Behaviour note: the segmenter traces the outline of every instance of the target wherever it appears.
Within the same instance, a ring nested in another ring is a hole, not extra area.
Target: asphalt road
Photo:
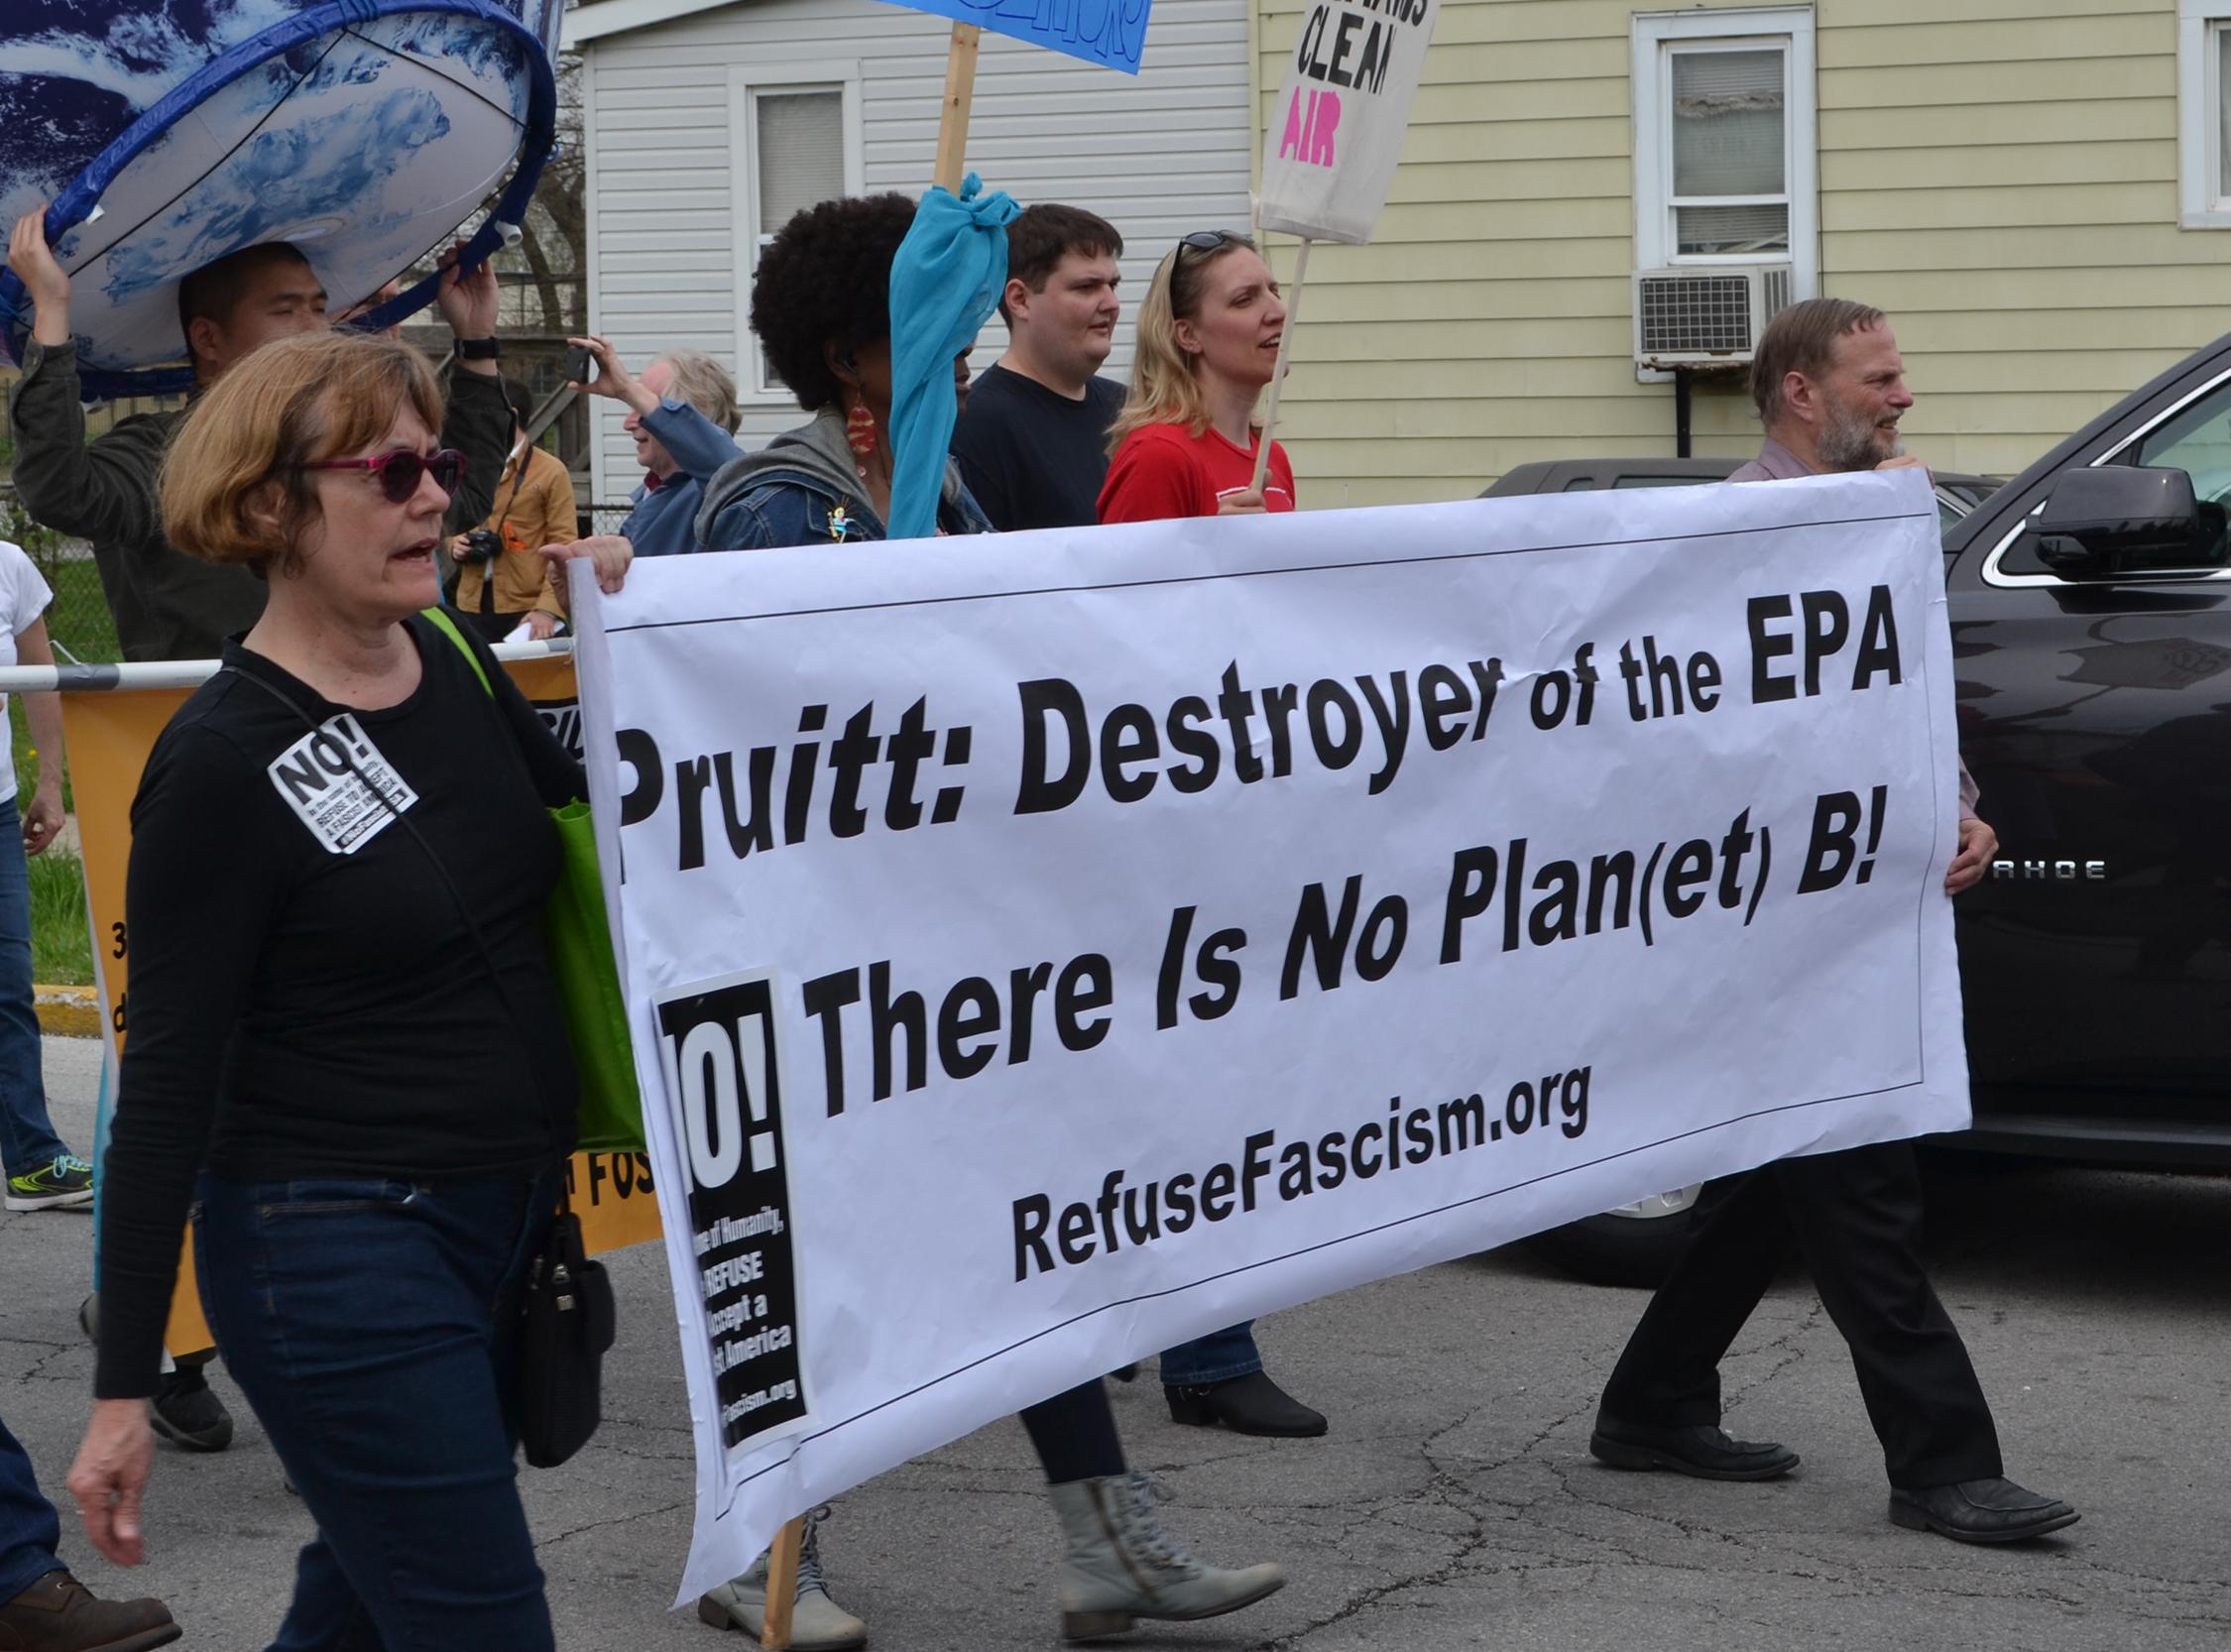
[[[1982,1648],[2219,1652],[2231,1622],[2222,1538],[2231,1505],[2221,1280],[2231,1248],[2231,1181],[2072,1169],[1952,1166],[1933,1176],[1933,1245],[1939,1288],[1975,1355],[2017,1479],[2075,1501],[2085,1518],[2065,1534],[2015,1550],[1975,1549],[1888,1525],[1880,1464],[1841,1345],[1801,1277],[1784,1281],[1739,1345],[1726,1372],[1736,1433],[1791,1442],[1806,1461],[1787,1481],[1731,1486],[1600,1470],[1584,1452],[1597,1388],[1643,1301],[1637,1293],[1576,1286],[1510,1251],[1435,1268],[1281,1314],[1260,1330],[1274,1372],[1334,1420],[1323,1441],[1266,1442],[1172,1426],[1150,1379],[1116,1392],[1128,1452],[1165,1485],[1169,1525],[1201,1553],[1224,1561],[1281,1560],[1292,1582],[1266,1603],[1212,1623],[1137,1631],[1130,1644],[1171,1648],[1382,1649]],[[742,1647],[667,1607],[686,1543],[692,1468],[685,1406],[659,1254],[646,1246],[615,1258],[624,1329],[607,1370],[609,1417],[593,1446],[560,1472],[523,1472],[563,1648]],[[1020,1427],[1008,1422],[926,1457],[842,1497],[823,1539],[838,1598],[870,1621],[872,1646],[913,1652],[1055,1646],[1057,1532]],[[241,1439],[218,1458],[162,1450],[148,1513],[150,1564],[120,1575],[65,1532],[65,1556],[100,1593],[162,1594],[186,1626],[186,1648],[261,1648],[279,1621],[307,1520],[243,1406]],[[87,1277],[90,1222],[78,1214],[0,1216],[0,1410],[57,1496],[85,1414],[92,1361],[73,1320]],[[48,1056],[57,1123],[80,1147],[90,1138],[95,1045],[56,1039]]]

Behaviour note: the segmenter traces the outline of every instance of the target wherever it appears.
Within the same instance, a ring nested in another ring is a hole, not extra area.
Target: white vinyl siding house
[[[747,407],[740,440],[751,447],[803,418],[780,387],[766,385],[748,322],[752,259],[788,211],[833,193],[895,190],[918,195],[932,170],[950,25],[944,19],[870,0],[594,0],[567,13],[566,40],[584,53],[589,323],[637,367],[667,347],[694,346],[732,367]],[[1099,211],[1126,239],[1124,322],[1107,372],[1128,372],[1130,315],[1157,259],[1186,231],[1246,225],[1253,143],[1248,90],[1249,43],[1245,0],[1159,0],[1137,79],[989,33],[983,37],[967,165],[1020,202],[1059,201]],[[596,501],[622,500],[638,479],[617,405],[599,398],[591,466]],[[1003,335],[995,316],[972,359],[978,369],[997,359]]]

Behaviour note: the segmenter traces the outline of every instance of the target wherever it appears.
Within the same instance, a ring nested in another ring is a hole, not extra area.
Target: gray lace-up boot
[[[1286,1580],[1281,1567],[1269,1563],[1230,1571],[1207,1566],[1188,1553],[1161,1528],[1149,1480],[1137,1473],[1056,1484],[1049,1488],[1067,1539],[1060,1586],[1064,1637],[1074,1641],[1127,1631],[1137,1618],[1192,1621],[1242,1608],[1278,1591]]]
[[[825,1505],[806,1515],[789,1646],[796,1652],[841,1652],[866,1645],[867,1624],[837,1605],[829,1596],[818,1548],[818,1530],[829,1510]],[[763,1633],[769,1556],[763,1551],[746,1573],[700,1597],[698,1611],[701,1622],[722,1629],[739,1629],[758,1641]]]

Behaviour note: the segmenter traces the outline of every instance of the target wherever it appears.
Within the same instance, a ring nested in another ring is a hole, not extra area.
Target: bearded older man
[[[1852,1357],[1861,1394],[1884,1454],[1893,1523],[1969,1542],[2018,1542],[2065,1527],[2079,1517],[2065,1502],[2028,1491],[2005,1477],[1992,1416],[1966,1350],[1927,1277],[1920,1252],[1924,1197],[1912,1145],[1899,1141],[1778,1161],[1706,1192],[1712,1206],[1631,1336],[1604,1391],[1588,1450],[1607,1466],[1729,1480],[1776,1478],[1798,1465],[1798,1454],[1779,1444],[1736,1441],[1721,1430],[1719,1363],[1795,1244]],[[1812,299],[1787,307],[1767,327],[1754,358],[1750,390],[1767,436],[1756,459],[1730,476],[1740,483],[1920,464],[1901,452],[1899,424],[1913,401],[1894,334],[1882,311],[1844,299]],[[1955,895],[1982,877],[1996,836],[1975,814],[1976,787],[1961,766],[1959,849],[1947,873],[1946,893]]]

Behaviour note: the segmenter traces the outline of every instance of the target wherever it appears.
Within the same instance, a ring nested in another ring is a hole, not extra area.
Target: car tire
[[[1550,1230],[1525,1241],[1531,1252],[1572,1277],[1591,1284],[1652,1289],[1662,1284],[1696,1227],[1699,1186],[1692,1186]]]

